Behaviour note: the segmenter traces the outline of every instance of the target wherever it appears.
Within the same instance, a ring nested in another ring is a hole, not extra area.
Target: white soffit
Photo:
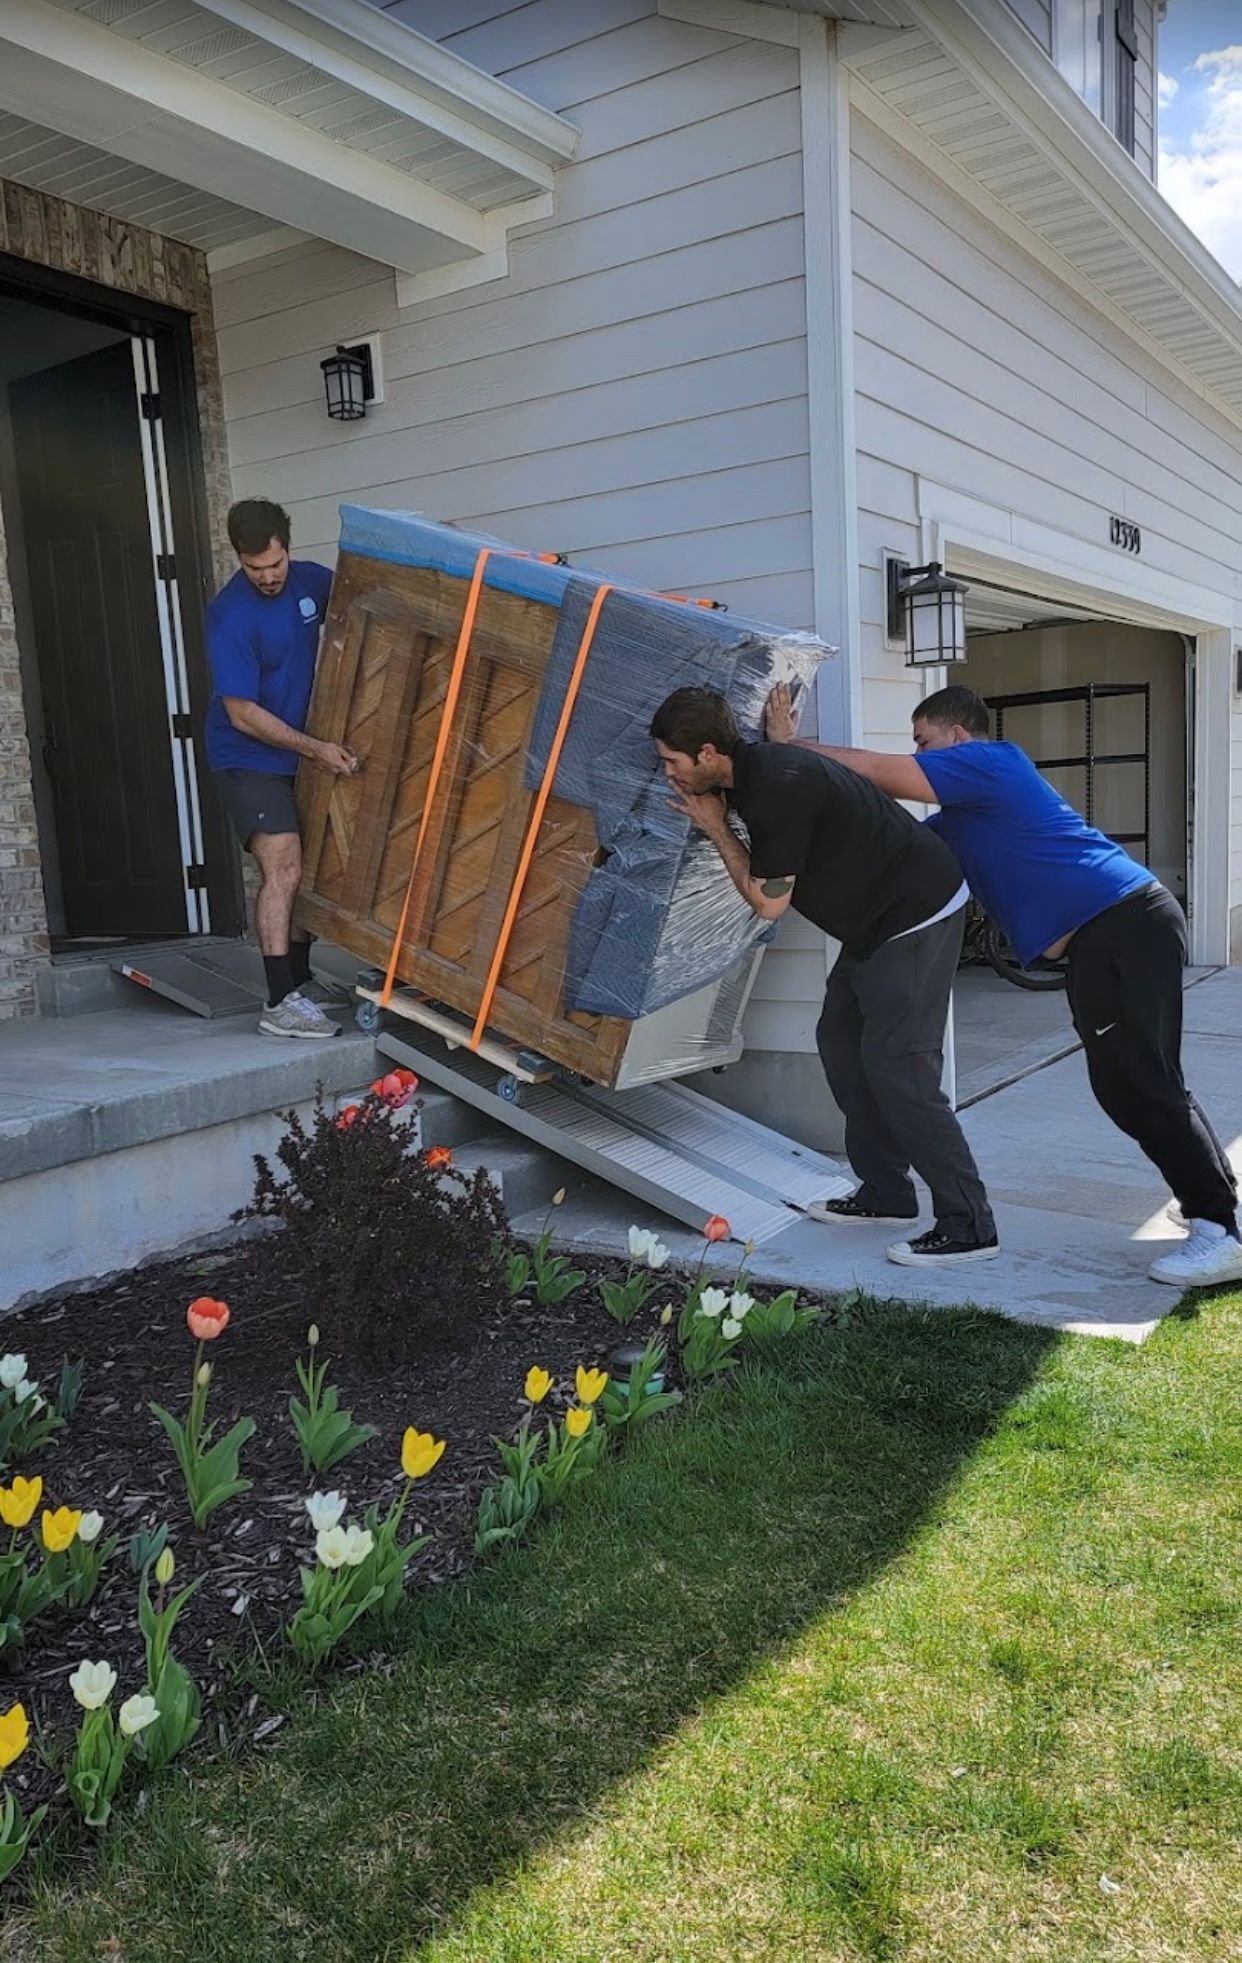
[[[895,0],[909,25],[888,35],[841,33],[854,104],[1053,272],[1136,338],[1199,393],[1242,424],[1242,292],[1061,76],[1024,28],[1000,0]]]
[[[495,265],[511,226],[547,214],[556,164],[573,155],[579,135],[570,124],[421,36],[353,0],[2,0],[0,21],[0,151],[7,174],[47,190],[62,159],[78,172],[77,201],[115,212],[117,167],[132,169],[124,192],[148,197],[152,210],[198,196],[196,243],[232,251],[297,232],[330,240],[418,279]],[[54,156],[48,133],[77,148]]]

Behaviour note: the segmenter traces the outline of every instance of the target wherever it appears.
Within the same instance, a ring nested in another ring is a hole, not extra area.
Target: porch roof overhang
[[[580,137],[574,126],[429,40],[356,0],[4,0],[0,12],[0,110],[76,143],[84,156],[123,160],[160,184],[181,185],[255,220],[248,233],[258,248],[292,232],[320,237],[413,276],[493,262],[512,226],[547,214],[556,166],[573,155]],[[234,247],[244,243],[248,228],[233,224]],[[79,199],[91,203],[89,171]]]
[[[766,17],[814,14],[837,21],[838,54],[850,72],[851,102],[1034,257],[1235,423],[1242,426],[1242,292],[1090,109],[1078,97],[1012,10],[998,0],[761,0]]]

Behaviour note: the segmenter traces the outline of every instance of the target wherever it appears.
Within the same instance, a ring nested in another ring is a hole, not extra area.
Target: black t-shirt
[[[962,871],[945,843],[882,790],[835,761],[795,744],[741,744],[734,756],[734,784],[730,799],[750,834],[751,875],[762,879],[794,875],[793,908],[840,943],[854,958],[865,959],[886,941],[929,919],[949,903],[962,885]]]

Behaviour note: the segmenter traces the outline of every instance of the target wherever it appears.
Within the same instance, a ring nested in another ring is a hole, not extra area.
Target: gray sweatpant
[[[830,976],[816,1037],[830,1089],[846,1120],[846,1155],[860,1182],[859,1200],[882,1213],[914,1217],[918,1199],[909,1173],[912,1166],[930,1188],[938,1227],[957,1238],[972,1242],[989,1240],[995,1229],[985,1190],[961,1127],[942,1089],[944,1029],[964,931],[964,909],[948,918],[883,945],[863,961],[841,954]]]

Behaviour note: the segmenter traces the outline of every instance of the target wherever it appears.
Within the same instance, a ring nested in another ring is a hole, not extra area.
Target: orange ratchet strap
[[[613,589],[606,583],[597,589],[582,634],[543,775],[531,814],[469,1046],[475,1052],[480,1046],[506,954],[569,724],[604,600]]]
[[[393,993],[398,960],[408,918],[417,869],[451,732],[452,721],[468,656],[483,585],[483,575],[491,553],[491,548],[483,548],[476,559],[447,688],[406,890],[387,965],[379,1002],[381,1007],[387,1007]]]

